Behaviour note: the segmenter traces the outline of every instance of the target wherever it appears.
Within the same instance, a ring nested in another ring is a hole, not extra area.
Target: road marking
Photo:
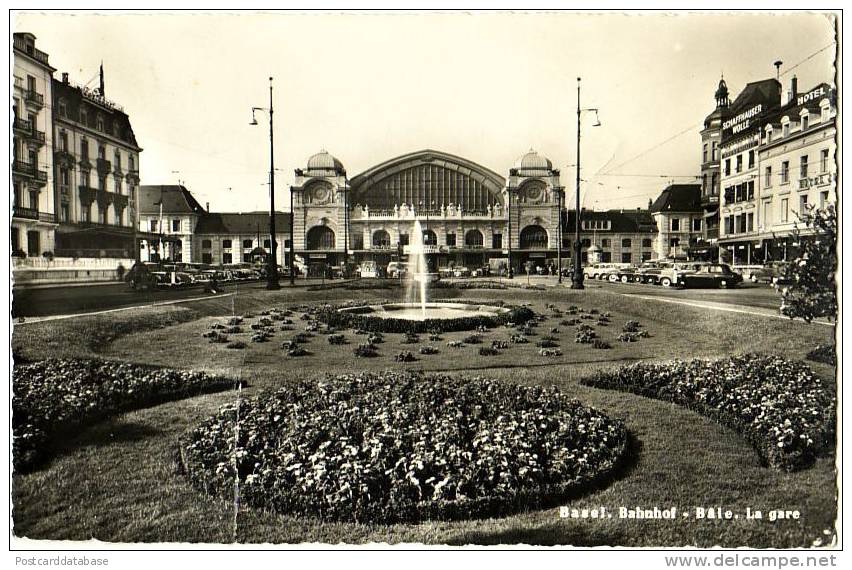
[[[691,301],[677,300],[668,298],[652,296],[640,295],[629,293],[623,293],[614,291],[609,292],[624,296],[633,297],[646,300],[651,300],[714,310],[780,319],[787,321],[794,321],[788,317],[783,315],[723,306],[720,304],[708,304]],[[831,322],[815,320],[811,323],[829,326],[835,326]]]
[[[23,321],[13,320],[15,326],[48,321],[68,319],[72,318],[97,315],[150,307],[170,305],[175,304],[216,298],[233,297],[234,293],[213,296],[195,297],[191,298],[157,302],[143,305],[137,305],[84,313],[79,313],[60,315],[54,315],[39,317],[25,317]]]

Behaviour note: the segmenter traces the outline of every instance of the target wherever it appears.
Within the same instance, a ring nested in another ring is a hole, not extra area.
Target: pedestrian
[[[119,263],[116,269],[117,276],[119,281],[123,281],[126,271],[125,267],[119,261]]]

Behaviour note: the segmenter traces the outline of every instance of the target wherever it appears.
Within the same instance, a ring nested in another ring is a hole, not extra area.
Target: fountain
[[[479,325],[495,325],[501,316],[508,313],[509,309],[503,307],[457,302],[429,302],[428,285],[437,279],[439,275],[430,272],[426,258],[427,247],[424,243],[422,226],[419,220],[415,220],[411,240],[408,247],[409,261],[408,271],[405,278],[404,302],[341,308],[338,312],[356,314],[386,320],[390,319],[410,321],[422,321],[416,326],[426,326],[428,321],[456,319],[468,319],[458,325],[468,328],[474,328]]]
[[[423,230],[419,220],[415,220],[411,243],[409,245],[409,270],[406,276],[406,286],[405,299],[406,303],[412,306],[419,306],[421,310],[421,317],[424,321],[427,317],[427,285],[431,279],[428,270],[423,239]]]

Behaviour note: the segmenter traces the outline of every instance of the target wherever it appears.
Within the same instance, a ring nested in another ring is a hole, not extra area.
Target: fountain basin
[[[516,307],[511,308],[477,303],[451,302],[430,302],[425,304],[425,313],[422,303],[388,303],[331,309],[318,314],[319,318],[334,326],[388,333],[473,330],[481,326],[491,328],[511,322],[524,322],[535,315],[529,309]]]
[[[384,319],[400,319],[417,321],[435,319],[450,319],[468,317],[494,316],[503,313],[508,313],[509,309],[495,306],[457,303],[432,302],[434,303],[425,303],[425,320],[424,316],[424,306],[419,303],[396,303],[339,309],[340,312],[350,312],[365,315],[369,315]]]

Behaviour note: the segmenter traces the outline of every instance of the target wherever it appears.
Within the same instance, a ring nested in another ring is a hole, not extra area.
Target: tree
[[[837,216],[834,206],[829,206],[825,209],[819,210],[812,209],[800,218],[808,228],[805,236],[797,229],[794,234],[800,245],[800,254],[783,267],[783,285],[775,287],[781,288],[782,296],[781,312],[792,319],[797,317],[809,322],[818,317],[826,317],[834,321],[837,317],[837,291],[836,282],[837,260]]]

